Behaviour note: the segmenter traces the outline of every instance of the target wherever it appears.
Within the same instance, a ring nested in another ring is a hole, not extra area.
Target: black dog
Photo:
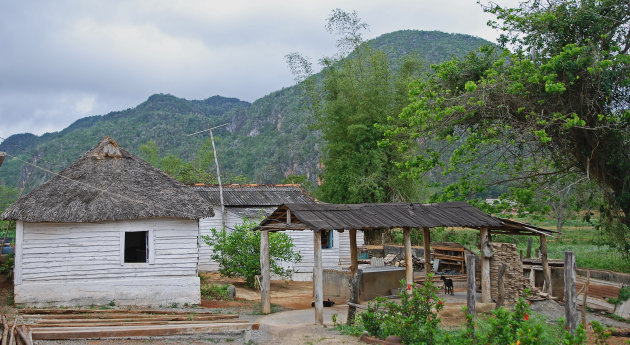
[[[328,298],[328,300],[327,301],[323,301],[323,306],[326,307],[331,307],[336,303]],[[313,308],[315,305],[315,304],[313,301],[311,305]]]
[[[444,286],[445,294],[449,294],[454,295],[453,287],[453,283],[452,279],[446,278],[443,275],[439,278],[444,281]]]

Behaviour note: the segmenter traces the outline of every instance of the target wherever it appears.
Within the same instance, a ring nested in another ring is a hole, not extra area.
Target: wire
[[[153,204],[140,200],[135,199],[112,192],[89,184],[81,181],[74,180],[70,178],[37,165],[21,159],[18,157],[7,153],[7,155],[24,163],[46,172],[62,178],[82,185],[88,188],[112,195],[119,198],[132,202],[142,204],[151,207],[156,207],[163,210],[178,213],[196,218],[204,218],[196,214],[188,213],[184,211],[171,209],[163,206],[156,202],[157,205]]]
[[[29,154],[35,158],[38,156],[35,153],[31,152],[23,147],[17,144],[11,142],[6,138],[0,136],[0,140],[1,139],[4,141],[1,143],[6,143],[13,146],[18,148],[23,151]],[[51,164],[51,166],[57,167],[59,166],[55,164]]]

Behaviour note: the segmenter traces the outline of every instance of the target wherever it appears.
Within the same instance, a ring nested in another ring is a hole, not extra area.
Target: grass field
[[[630,273],[630,262],[624,261],[620,254],[608,246],[603,244],[601,233],[590,223],[572,218],[566,222],[563,228],[563,235],[559,238],[548,238],[548,255],[550,259],[564,259],[564,251],[571,251],[575,252],[578,267],[601,269]],[[478,251],[479,231],[468,229],[444,229],[436,228],[431,230],[431,240],[439,242],[457,242],[474,251]],[[519,250],[527,251],[528,236],[518,236],[498,235],[493,237],[493,241],[500,242],[516,243]],[[556,229],[555,219],[528,218],[516,218],[515,220],[524,222],[552,230]],[[413,230],[412,235],[412,244],[417,245],[423,245],[422,231]],[[402,244],[402,231],[396,231],[393,236],[395,243]],[[535,249],[539,247],[539,238],[535,235],[532,246],[532,256],[534,255]]]

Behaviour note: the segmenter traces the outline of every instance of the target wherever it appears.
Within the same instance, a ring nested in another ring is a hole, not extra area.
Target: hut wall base
[[[117,305],[170,305],[174,303],[181,305],[186,304],[200,304],[200,281],[198,277],[181,277],[176,278],[150,279],[139,279],[135,278],[123,279],[58,282],[25,282],[14,287],[15,304],[22,304],[35,307],[54,306],[76,306],[105,305],[113,301]]]

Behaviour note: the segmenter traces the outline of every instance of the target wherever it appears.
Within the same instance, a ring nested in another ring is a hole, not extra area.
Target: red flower
[[[523,318],[524,321],[527,321],[529,319],[529,315],[527,314],[525,314],[525,316]]]
[[[444,303],[441,301],[439,301],[438,304],[441,305]]]

